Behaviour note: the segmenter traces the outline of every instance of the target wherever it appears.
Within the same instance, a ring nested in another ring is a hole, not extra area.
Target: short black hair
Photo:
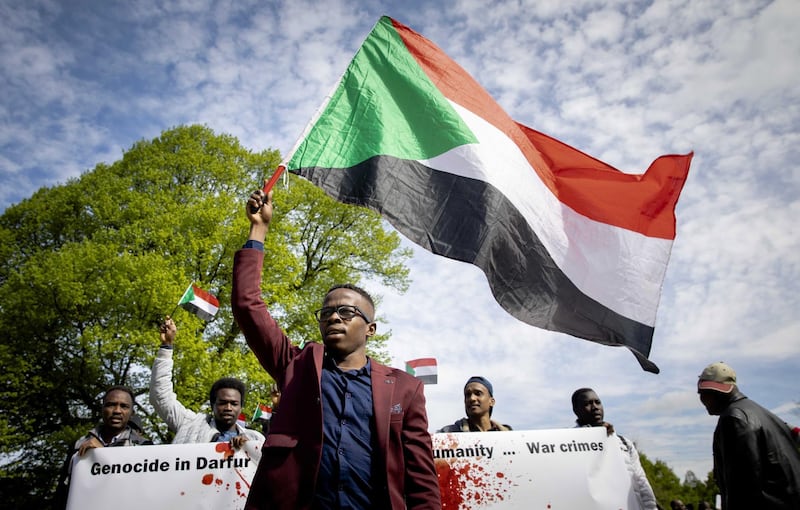
[[[212,406],[214,406],[217,398],[217,392],[221,389],[233,389],[238,391],[241,396],[241,406],[244,407],[246,390],[244,383],[239,379],[228,377],[218,379],[218,380],[213,383],[210,392],[209,399]]]
[[[135,401],[135,397],[133,392],[131,388],[127,386],[121,385],[115,385],[106,389],[101,399],[104,404],[106,399],[111,392],[117,391],[121,391],[129,394],[132,403],[136,402]]]
[[[578,398],[583,394],[590,392],[594,392],[597,393],[592,388],[584,387],[585,388],[580,388],[576,390],[575,391],[572,395],[571,399],[573,408],[577,407],[579,403]]]
[[[367,300],[373,309],[373,313],[375,310],[375,304],[373,299],[367,291],[362,288],[352,284],[345,283],[343,284],[337,284],[332,286],[327,292],[325,296],[327,297],[332,291],[339,289],[346,289],[351,290],[359,294]]]

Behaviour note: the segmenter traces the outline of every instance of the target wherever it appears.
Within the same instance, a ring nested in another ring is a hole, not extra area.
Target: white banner
[[[93,449],[73,465],[67,510],[122,510],[197,509],[236,510],[243,509],[257,465],[251,456],[253,448],[261,447],[248,440],[242,450],[232,451],[227,443],[210,443],[98,448]]]
[[[481,433],[433,434],[434,454],[444,509],[580,509],[637,510],[630,479],[615,437],[607,438],[604,427]],[[93,449],[73,466],[68,510],[150,510],[184,508],[199,509],[242,509],[257,466],[247,451],[232,452],[225,442]]]
[[[608,437],[604,427],[525,431],[437,434],[433,436],[434,454],[444,509],[579,509],[638,510],[639,508],[616,436]]]

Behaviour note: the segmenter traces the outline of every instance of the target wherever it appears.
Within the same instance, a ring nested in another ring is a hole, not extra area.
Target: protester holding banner
[[[612,425],[604,421],[604,409],[601,401],[595,391],[590,388],[580,388],[573,393],[572,398],[573,410],[577,418],[577,427],[605,427],[610,435],[614,435],[621,451],[631,480],[632,487],[641,510],[657,510],[656,498],[642,466],[638,453],[633,442],[615,433]]]
[[[465,410],[467,417],[457,420],[454,424],[445,426],[437,431],[437,433],[462,432],[507,431],[513,430],[510,426],[499,423],[491,419],[495,402],[493,395],[493,386],[487,379],[481,376],[474,376],[469,378],[463,390]]]
[[[249,493],[246,509],[379,508],[441,509],[441,500],[428,425],[422,382],[403,371],[384,366],[366,356],[366,342],[376,331],[374,303],[366,291],[350,284],[335,286],[324,297],[322,308],[316,312],[323,343],[309,342],[302,348],[293,345],[271,316],[261,296],[261,281],[265,239],[273,213],[272,195],[259,190],[250,195],[246,208],[251,225],[248,241],[234,256],[232,307],[234,316],[256,357],[281,388],[286,402],[273,418],[260,463]]]
[[[125,386],[113,386],[104,393],[102,400],[102,421],[94,428],[76,442],[63,467],[56,493],[56,508],[63,508],[66,504],[69,480],[72,464],[80,457],[84,456],[88,450],[95,448],[146,445],[153,445],[152,441],[144,437],[137,421],[131,419],[134,415],[134,396],[132,390]]]
[[[721,492],[723,510],[748,510],[757,508],[767,510],[800,509],[800,455],[790,428],[782,419],[739,392],[735,370],[725,363],[717,362],[707,366],[699,376],[697,386],[699,398],[709,414],[719,416],[713,439],[714,478]]]
[[[173,388],[172,378],[173,364],[173,345],[177,330],[174,321],[168,316],[160,328],[161,345],[152,366],[150,390],[150,401],[160,418],[166,422],[170,430],[175,432],[173,443],[228,442],[234,447],[239,449],[249,442],[248,451],[257,461],[260,456],[260,447],[264,441],[264,436],[256,430],[245,428],[236,423],[244,405],[246,390],[244,383],[234,378],[222,378],[213,383],[209,396],[213,412],[211,416],[191,411],[179,402]]]

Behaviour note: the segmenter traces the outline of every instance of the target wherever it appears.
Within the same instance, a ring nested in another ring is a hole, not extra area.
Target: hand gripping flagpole
[[[276,183],[282,174],[285,169],[285,165],[279,165],[269,180],[265,182],[262,192],[264,193],[265,199],[269,193]],[[250,206],[250,210],[251,214],[255,214],[260,210],[261,206],[258,207]]]

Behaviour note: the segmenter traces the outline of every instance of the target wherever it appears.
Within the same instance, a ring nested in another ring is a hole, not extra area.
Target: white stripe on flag
[[[654,325],[663,280],[673,241],[649,237],[614,226],[597,222],[583,216],[563,204],[546,188],[516,144],[496,128],[465,108],[450,102],[478,138],[480,143],[458,147],[439,156],[419,162],[441,171],[487,182],[502,192],[517,208],[537,235],[556,264],[577,288],[606,307],[628,318],[650,326]]]
[[[422,377],[430,375],[437,375],[437,365],[424,365],[414,368],[414,375],[417,377]]]
[[[218,307],[209,302],[206,301],[195,295],[195,298],[190,302],[202,310],[213,316],[217,313]]]

